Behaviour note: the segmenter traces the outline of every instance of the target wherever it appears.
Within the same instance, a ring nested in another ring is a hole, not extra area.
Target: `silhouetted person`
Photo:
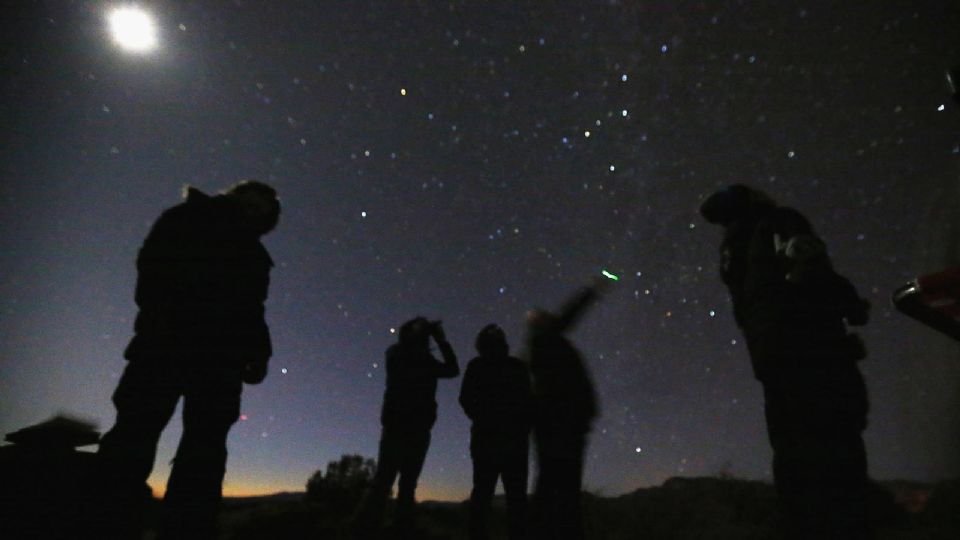
[[[99,444],[102,492],[114,529],[103,537],[138,537],[138,503],[150,494],[145,483],[153,467],[158,439],[183,396],[183,430],[164,498],[165,515],[162,534],[166,538],[214,538],[227,455],[226,442],[229,429],[239,416],[242,383],[257,384],[264,379],[272,350],[264,309],[272,260],[259,239],[275,227],[281,210],[274,189],[262,183],[246,180],[213,197],[189,187],[185,201],[165,211],[151,229],[137,257],[138,278],[135,297],[139,310],[135,325],[135,335],[124,353],[128,363],[112,398],[117,410],[116,423]]]
[[[798,211],[777,205],[762,192],[736,184],[711,196],[701,207],[701,214],[710,222],[724,227],[721,275],[730,292],[736,322],[744,333],[756,378],[763,384],[768,434],[774,453],[774,480],[787,520],[788,535],[805,539],[856,539],[869,537],[864,500],[867,483],[866,455],[862,438],[868,407],[865,385],[857,364],[867,354],[858,336],[847,332],[847,324],[860,325],[867,323],[869,304],[859,296],[852,284],[833,270],[824,243],[817,237],[808,221]]]
[[[528,348],[534,395],[534,437],[538,468],[534,497],[533,535],[542,539],[583,539],[584,533],[580,502],[581,487],[587,436],[598,410],[594,388],[582,356],[565,335],[594,301],[603,282],[597,281],[595,285],[578,291],[556,315],[542,310],[534,310],[528,314]]]
[[[489,539],[488,521],[498,477],[502,479],[506,497],[510,540],[524,537],[527,492],[529,441],[532,418],[532,395],[529,375],[526,365],[516,358],[509,356],[509,347],[503,330],[494,323],[483,328],[478,335],[475,343],[479,356],[469,362],[463,380],[459,401],[465,413],[472,421],[470,450],[473,463],[473,489],[471,495],[470,535],[473,540]]]
[[[438,378],[454,378],[460,373],[455,353],[447,341],[441,323],[418,317],[403,324],[399,329],[398,342],[386,350],[387,379],[381,416],[382,431],[373,485],[354,521],[357,532],[364,534],[377,530],[382,523],[385,506],[395,480],[399,477],[395,523],[398,532],[406,534],[412,531],[416,488],[429,446],[431,429],[436,419],[437,404],[435,398]],[[439,348],[443,361],[438,361],[431,352],[429,345],[431,336]]]

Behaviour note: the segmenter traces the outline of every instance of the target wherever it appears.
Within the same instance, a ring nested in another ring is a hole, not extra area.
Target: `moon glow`
[[[108,16],[109,29],[114,42],[127,52],[144,53],[155,49],[158,43],[156,23],[149,13],[138,7],[130,6],[113,9]]]

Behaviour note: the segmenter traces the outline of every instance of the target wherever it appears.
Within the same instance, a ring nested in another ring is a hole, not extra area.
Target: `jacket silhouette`
[[[585,287],[569,300],[557,315],[541,311],[533,313],[529,322],[529,345],[530,367],[533,379],[535,400],[535,430],[540,433],[552,433],[583,437],[590,429],[593,420],[598,412],[595,391],[581,354],[565,335],[593,302],[597,299],[598,293],[595,287]]]
[[[272,354],[269,332],[265,322],[263,304],[267,297],[270,270],[274,264],[252,225],[247,223],[238,205],[227,196],[210,196],[190,187],[185,202],[164,212],[155,224],[140,250],[137,260],[138,276],[135,299],[140,310],[135,321],[135,334],[124,355],[131,361],[160,354],[188,350],[207,349],[220,353],[232,351],[234,355],[219,354],[217,360],[236,364],[244,359],[266,362]]]
[[[226,440],[230,427],[239,418],[242,382],[257,383],[263,380],[271,352],[270,336],[263,315],[272,261],[259,239],[276,225],[280,207],[274,190],[265,184],[249,180],[235,185],[225,193],[211,197],[191,187],[184,202],[165,211],[151,229],[137,257],[138,277],[135,298],[140,310],[135,323],[135,334],[125,353],[128,363],[113,397],[117,412],[115,425],[102,439],[98,455],[105,515],[97,526],[104,537],[138,537],[138,502],[143,500],[146,480],[153,466],[157,443],[180,398],[184,397],[183,432],[165,493],[165,517],[162,534],[168,538],[213,538],[227,454]]]
[[[768,435],[774,452],[774,480],[793,538],[869,538],[865,516],[866,456],[861,433],[865,429],[868,406],[865,384],[856,363],[867,355],[861,339],[848,331],[848,326],[867,323],[869,304],[859,296],[852,284],[834,271],[824,244],[816,235],[807,219],[794,209],[779,206],[761,192],[736,184],[711,196],[700,208],[704,218],[725,228],[721,251],[721,276],[731,294],[735,319],[745,336],[755,376],[763,384]]]
[[[456,357],[450,345],[445,340],[437,343],[444,361],[438,362],[427,347],[408,343],[397,343],[388,348],[385,355],[386,361],[387,381],[381,415],[381,422],[384,427],[418,429],[431,429],[436,419],[437,404],[435,398],[438,378],[454,378],[460,373]]]
[[[596,299],[601,281],[594,286],[581,289],[568,301],[557,315],[542,311],[533,311],[528,318],[528,349],[534,396],[534,436],[538,467],[534,499],[534,536],[544,539],[583,539],[584,535],[580,499],[587,435],[598,412],[595,390],[581,354],[565,335]]]
[[[526,365],[518,359],[511,356],[504,332],[499,326],[492,324],[482,328],[476,339],[476,348],[479,355],[469,362],[463,380],[459,401],[465,413],[472,422],[470,447],[473,464],[473,489],[471,495],[470,533],[473,540],[489,538],[488,526],[489,515],[498,477],[502,479],[506,498],[510,539],[515,539],[524,537],[528,472],[529,436],[532,424],[533,402],[529,375]]]

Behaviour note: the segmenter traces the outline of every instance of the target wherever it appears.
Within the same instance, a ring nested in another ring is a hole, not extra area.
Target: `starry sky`
[[[827,243],[836,266],[874,304],[873,321],[862,332],[871,353],[862,365],[873,403],[866,440],[872,477],[931,481],[960,475],[960,352],[957,345],[893,311],[889,293],[914,276],[960,263],[960,110],[950,99],[942,72],[960,59],[960,5],[955,2],[702,1],[572,2],[199,2],[143,1],[158,25],[158,49],[145,53],[124,52],[111,38],[105,21],[115,2],[52,0],[5,8],[0,63],[0,432],[13,431],[62,411],[96,421],[105,431],[114,421],[110,396],[125,365],[121,354],[132,333],[136,251],[160,211],[177,203],[184,183],[213,193],[241,179],[256,178],[275,185],[284,203],[281,224],[264,241],[276,261],[267,309],[275,351],[268,380],[244,391],[243,415],[230,434],[226,494],[301,490],[310,474],[346,452],[375,457],[384,384],[383,351],[397,338],[391,331],[416,314],[442,319],[462,366],[472,357],[474,334],[489,321],[502,324],[516,353],[522,353],[524,312],[531,307],[553,308],[604,267],[622,277],[572,334],[593,372],[603,409],[591,437],[584,483],[599,494],[619,494],[676,476],[718,475],[772,479],[759,389],[717,271],[720,230],[701,221],[696,209],[707,194],[732,182],[749,183],[807,214]],[[460,379],[439,383],[439,414],[418,497],[461,501],[470,493],[469,425],[456,401]],[[176,418],[165,432],[151,483],[161,492],[180,430]]]

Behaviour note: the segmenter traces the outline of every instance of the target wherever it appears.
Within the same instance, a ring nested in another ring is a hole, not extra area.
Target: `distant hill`
[[[778,540],[776,498],[773,486],[762,482],[723,478],[671,478],[660,486],[645,488],[615,497],[584,496],[584,510],[588,536],[592,540],[642,539],[647,540]],[[905,481],[892,481],[874,485],[871,497],[871,516],[878,529],[877,540],[925,540],[960,538],[960,481],[932,485]],[[345,540],[348,516],[327,511],[323,505],[302,501],[303,494],[284,493],[271,496],[231,500],[223,512],[224,538],[232,540],[279,540],[314,537]],[[425,539],[466,540],[468,509],[466,502],[430,502],[419,504],[420,523],[426,531]],[[492,520],[493,538],[505,538],[505,519],[502,499],[497,499]]]
[[[306,492],[280,492],[272,494],[240,497],[223,497],[223,504],[225,508],[240,506],[248,506],[252,505],[276,503],[297,502],[302,501]]]

